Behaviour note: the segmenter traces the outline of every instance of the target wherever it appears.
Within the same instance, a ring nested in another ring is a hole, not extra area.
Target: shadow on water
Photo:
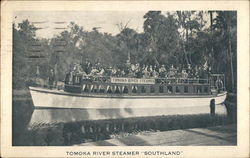
[[[27,135],[28,131],[28,129],[27,128],[32,116],[34,109],[33,103],[31,99],[30,93],[28,93],[28,90],[21,90],[19,91],[13,91],[12,110],[12,139],[12,144],[15,145],[26,145],[28,144],[24,144],[29,141],[29,139]]]
[[[187,115],[157,116],[121,119],[123,113],[132,113],[131,109],[125,109],[122,111],[118,109],[110,110],[98,110],[88,111],[80,109],[34,109],[30,94],[27,90],[13,92],[13,140],[13,146],[33,146],[40,145],[49,146],[66,146],[101,140],[105,140],[123,133],[127,133],[131,134],[142,131],[163,131],[179,129],[184,129],[200,127],[207,127],[219,125],[223,125],[233,123],[230,117],[223,115],[216,115],[212,116],[208,114]],[[105,118],[110,115],[114,118],[121,118],[119,119],[108,119],[96,121],[94,120],[88,121],[96,117],[101,117]],[[130,145],[129,142],[120,142],[124,144]],[[140,143],[140,140],[136,141]],[[137,145],[136,143],[131,145]]]

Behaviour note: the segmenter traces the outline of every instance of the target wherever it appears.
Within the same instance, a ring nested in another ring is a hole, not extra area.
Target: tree
[[[136,40],[137,40],[137,32],[134,30],[129,28],[125,28],[118,34],[117,34],[118,46],[122,49],[124,50],[122,50],[125,54],[127,50],[128,57],[127,55],[127,60],[131,61],[130,60],[131,54],[133,54],[133,57],[136,58],[136,56],[134,56],[138,53],[136,47],[137,49],[137,44],[138,44]],[[135,58],[134,61],[136,60]]]
[[[35,73],[33,69],[32,69],[35,64],[37,64],[37,62],[30,62],[33,60],[29,57],[36,55],[32,53],[34,47],[35,35],[36,28],[27,20],[25,20],[20,23],[19,23],[16,28],[15,24],[12,25],[13,33],[13,87],[17,89],[24,88],[25,86],[26,81],[30,79],[28,78],[34,77]]]
[[[237,49],[237,44],[236,40],[237,30],[237,17],[236,12],[232,11],[218,11],[217,14],[216,18],[214,20],[214,38],[215,44],[214,49],[215,53],[214,60],[222,64],[217,66],[217,71],[219,72],[220,71],[225,72],[227,76],[232,76],[229,78],[225,78],[227,79],[227,83],[232,83],[227,85],[231,90],[235,92],[236,90],[236,86],[235,86],[237,82],[236,79],[236,71],[237,53],[236,55]],[[227,67],[231,67],[229,72]]]
[[[154,59],[155,63],[158,64],[180,63],[179,59],[180,49],[180,35],[178,31],[178,27],[177,22],[173,15],[169,14],[168,13],[165,17],[160,11],[149,11],[144,15],[145,21],[143,27],[144,25],[144,31],[147,38],[147,41],[149,46],[146,55],[149,59]]]

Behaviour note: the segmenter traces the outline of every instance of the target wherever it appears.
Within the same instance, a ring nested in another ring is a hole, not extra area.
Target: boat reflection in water
[[[135,114],[128,109],[102,109],[98,110],[94,109],[90,110],[80,109],[34,109],[28,128],[32,135],[30,140],[32,145],[53,145],[51,146],[72,145],[93,141],[104,140],[137,133],[151,131],[161,131],[192,128],[199,127],[206,127],[224,124],[227,124],[228,120],[224,104],[216,105],[216,114],[212,115],[208,113],[209,109],[202,106],[198,108],[196,107],[192,109],[188,108],[188,107],[180,109],[173,109],[168,111],[163,109],[162,110],[151,108],[146,110],[151,111],[150,116],[142,110],[144,109],[138,109],[137,113],[141,113],[142,118]],[[182,115],[159,115],[162,113],[168,114],[177,112],[182,112]],[[124,118],[124,115],[130,116],[135,115],[138,117],[131,117]],[[143,114],[148,116],[143,118]]]
[[[151,108],[143,109],[133,109],[133,111],[130,109],[51,109],[47,109],[43,108],[39,109],[35,109],[33,113],[30,121],[30,125],[40,123],[62,123],[73,122],[93,120],[117,119],[126,118],[133,118],[133,116],[139,117],[154,116],[165,116],[162,114],[168,115],[175,114],[173,113],[178,113],[184,115],[192,115],[197,114],[195,115],[204,114],[208,114],[210,110],[209,106],[205,107],[203,106],[197,107],[198,106],[191,108],[193,107],[176,108],[166,109],[162,108],[162,109]],[[222,115],[226,115],[227,113],[226,109],[224,104],[218,104],[220,105],[216,105],[216,114]]]

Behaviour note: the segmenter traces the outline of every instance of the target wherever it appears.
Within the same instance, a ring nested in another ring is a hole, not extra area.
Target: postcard
[[[1,156],[6,157],[130,157],[244,157],[249,157],[249,1],[109,1],[2,1],[1,6],[1,129]]]

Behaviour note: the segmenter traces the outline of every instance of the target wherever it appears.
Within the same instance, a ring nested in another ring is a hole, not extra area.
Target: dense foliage
[[[96,27],[91,31],[86,31],[80,26],[73,22],[68,25],[68,29],[51,39],[43,39],[36,37],[36,28],[27,20],[13,26],[13,76],[14,88],[22,88],[24,83],[39,74],[39,78],[48,78],[49,69],[52,68],[56,70],[57,80],[63,80],[65,75],[70,69],[74,63],[84,64],[88,60],[94,63],[100,62],[103,66],[120,66],[129,59],[133,63],[156,65],[164,64],[169,68],[172,64],[176,67],[186,67],[189,63],[193,67],[197,65],[202,65],[206,62],[210,65],[213,73],[225,73],[227,88],[231,91],[236,91],[236,82],[237,36],[237,17],[236,12],[226,11],[214,12],[216,11],[179,11],[173,12],[149,11],[144,16],[143,33],[138,33],[133,29],[126,26],[120,28],[120,33],[116,35],[99,32]]]

